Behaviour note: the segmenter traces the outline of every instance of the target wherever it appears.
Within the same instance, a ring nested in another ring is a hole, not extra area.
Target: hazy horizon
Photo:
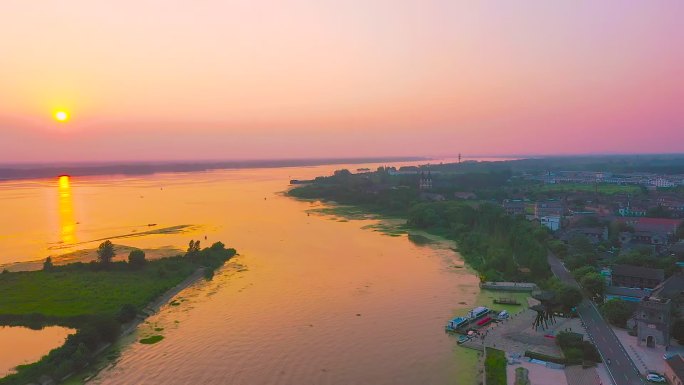
[[[551,2],[539,1],[478,3],[451,1],[342,2],[208,1],[197,4],[153,1],[108,3],[77,0],[67,3],[45,0],[39,7],[23,1],[3,1],[0,49],[3,70],[0,75],[0,163],[54,162],[191,160],[195,159],[426,156],[433,154],[496,154],[575,155],[605,153],[674,153],[683,151],[684,59],[684,2]],[[56,122],[52,115],[63,110],[71,116],[67,122]]]

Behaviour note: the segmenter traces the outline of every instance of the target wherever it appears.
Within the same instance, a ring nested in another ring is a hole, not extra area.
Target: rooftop
[[[613,286],[607,286],[605,292],[607,295],[611,295],[624,297],[643,298],[650,295],[650,291],[636,288],[617,287]]]
[[[615,265],[612,269],[612,276],[622,276],[637,277],[647,279],[664,280],[664,270],[662,269],[649,268],[645,267],[629,265]]]
[[[666,363],[672,370],[679,379],[684,379],[684,358],[678,354],[666,359]]]
[[[653,290],[653,295],[661,297],[672,298],[678,295],[684,294],[684,275],[680,274],[675,274],[657,286]]]

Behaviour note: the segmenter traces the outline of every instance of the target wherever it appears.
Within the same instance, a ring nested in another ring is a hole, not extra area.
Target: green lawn
[[[97,314],[116,314],[124,304],[131,304],[140,309],[152,300],[188,277],[197,267],[191,263],[177,259],[171,258],[150,262],[144,269],[137,271],[124,269],[113,271],[92,271],[87,267],[52,272],[40,271],[0,274],[0,315],[24,315],[36,313],[49,317],[64,318]]]
[[[487,347],[486,350],[485,368],[486,384],[489,385],[506,385],[507,383],[506,364],[507,366],[505,352],[494,348]]]

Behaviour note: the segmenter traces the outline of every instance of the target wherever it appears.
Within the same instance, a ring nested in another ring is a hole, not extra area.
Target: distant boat
[[[474,320],[479,318],[489,313],[490,310],[486,307],[481,306],[473,309],[469,312],[467,318]]]
[[[303,180],[291,179],[290,182],[291,185],[304,184],[312,183],[315,181],[313,180]]]
[[[473,337],[465,335],[460,335],[458,339],[457,344],[462,344],[468,341]]]

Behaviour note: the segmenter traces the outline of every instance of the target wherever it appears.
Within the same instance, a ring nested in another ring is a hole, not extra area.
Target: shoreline
[[[356,164],[386,162],[429,161],[431,158],[421,157],[389,157],[330,158],[310,159],[279,159],[219,161],[201,161],[197,162],[181,161],[159,162],[114,162],[91,166],[82,164],[46,165],[29,164],[23,165],[0,165],[0,182],[20,180],[52,178],[60,175],[81,176],[100,176],[115,175],[136,176],[166,173],[201,172],[216,170],[303,167],[342,164]]]
[[[104,354],[116,347],[122,347],[139,341],[135,340],[124,341],[129,337],[134,334],[138,327],[142,324],[150,317],[160,311],[163,306],[169,304],[171,300],[183,291],[201,280],[204,276],[206,268],[201,266],[183,281],[168,290],[157,298],[153,300],[142,309],[135,319],[127,324],[123,325],[119,336],[115,342],[106,344],[99,348],[95,354],[95,361],[90,365],[77,372],[72,373],[60,380],[60,383],[68,384],[69,380],[73,380],[80,375],[85,375],[82,379],[77,380],[79,384],[84,384],[95,378],[101,372],[106,369],[114,362],[114,358],[109,358]]]

